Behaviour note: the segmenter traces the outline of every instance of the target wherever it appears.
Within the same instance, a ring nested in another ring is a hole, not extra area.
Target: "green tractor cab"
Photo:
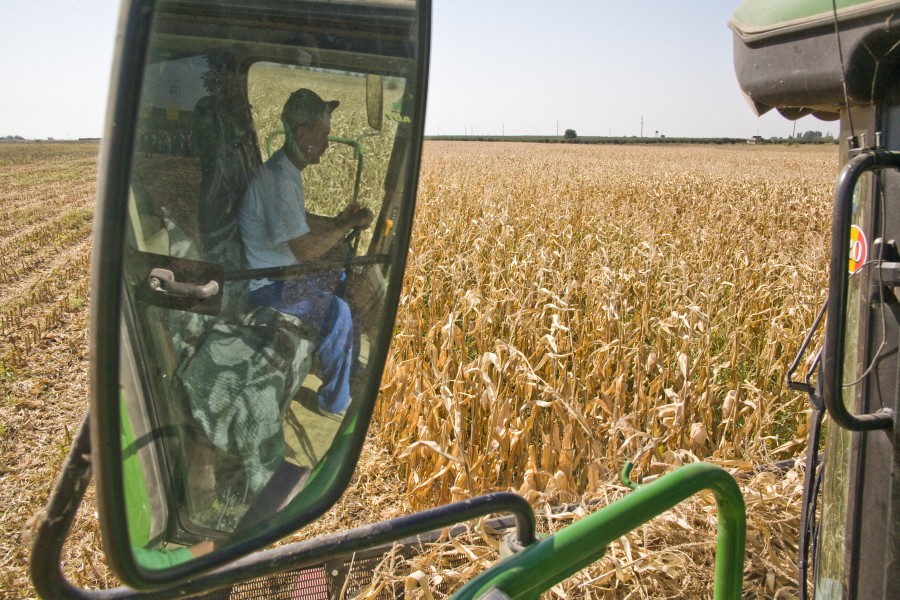
[[[836,187],[831,245],[832,249],[823,346],[805,380],[788,382],[810,396],[813,428],[809,432],[799,561],[801,596],[806,597],[811,579],[816,598],[892,598],[900,596],[897,547],[900,540],[900,464],[898,460],[898,321],[895,269],[897,264],[898,208],[900,173],[900,48],[900,2],[767,2],[745,1],[729,24],[734,32],[735,69],[744,94],[758,115],[774,107],[791,120],[811,113],[826,120],[840,119],[840,161],[843,168]],[[822,443],[822,422],[826,413],[829,418]],[[821,312],[806,342],[823,320]]]

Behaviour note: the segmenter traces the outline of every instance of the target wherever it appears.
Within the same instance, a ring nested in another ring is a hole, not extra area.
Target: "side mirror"
[[[216,2],[212,0],[125,2],[99,177],[91,294],[91,443],[105,553],[114,572],[129,586],[146,588],[172,585],[272,543],[321,515],[336,501],[350,480],[367,430],[389,345],[409,241],[423,128],[428,46],[427,12],[415,2]],[[327,135],[350,137],[366,122],[381,133],[367,139],[366,170],[356,182],[352,168],[319,159],[328,151]],[[398,82],[408,120],[383,123],[382,73]],[[260,151],[268,133],[286,124],[293,136],[264,164]],[[343,207],[340,203],[358,190],[358,204]],[[322,232],[343,230],[336,241]],[[390,236],[377,228],[389,220]]]

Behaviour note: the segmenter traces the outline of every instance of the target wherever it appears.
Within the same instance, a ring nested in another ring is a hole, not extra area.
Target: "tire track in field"
[[[63,248],[55,247],[49,249],[45,256],[35,263],[34,268],[25,273],[20,277],[14,280],[8,281],[4,284],[0,283],[0,317],[3,313],[3,307],[12,306],[30,293],[38,285],[41,280],[62,267],[68,266],[74,269],[73,256],[80,257],[85,251],[90,252],[92,241],[91,232],[89,228],[85,237],[75,240],[67,247]],[[89,271],[89,265],[85,268]]]
[[[87,142],[69,142],[45,144],[39,142],[15,144],[0,144],[0,169],[10,169],[24,167],[62,160],[66,160],[72,163],[87,159],[96,160],[99,154],[100,146],[95,140]]]
[[[0,200],[0,242],[38,221],[67,208],[78,207],[91,208],[93,204],[95,185],[93,181],[85,181],[72,184],[55,183],[51,185],[41,197],[21,195],[8,201]]]
[[[0,169],[0,203],[20,195],[21,191],[36,188],[43,189],[47,186],[57,182],[62,183],[71,183],[81,181],[93,181],[96,175],[96,160],[90,159],[73,160],[64,158],[31,165],[22,165],[9,168]]]
[[[0,360],[13,370],[27,367],[33,360],[32,355],[43,350],[54,337],[54,330],[68,315],[81,309],[88,298],[91,248],[91,238],[62,253],[28,281],[17,287],[16,294],[0,304]]]
[[[20,161],[0,164],[0,177],[6,174],[11,177],[17,174],[41,174],[56,169],[62,166],[68,169],[96,163],[97,155],[81,155],[64,153],[56,155],[38,158],[29,161],[19,162]]]
[[[32,254],[30,270],[21,272],[18,279],[0,285],[0,404],[0,502],[5,510],[0,513],[0,597],[13,599],[34,597],[28,566],[31,542],[26,532],[30,518],[44,507],[73,435],[77,430],[88,404],[87,335],[89,264],[92,240],[89,221],[84,232],[75,235],[63,246],[47,237],[41,250]],[[72,208],[92,209],[97,145],[54,144],[0,145],[0,256],[6,257],[12,238],[37,229],[44,221],[59,221],[60,214]],[[67,574],[75,585],[106,588],[116,584],[103,562],[91,486],[63,550]],[[14,182],[24,172],[22,181]]]
[[[7,297],[6,284],[19,280],[38,269],[52,256],[83,241],[91,235],[93,214],[92,209],[77,207],[59,214],[53,219],[35,224],[4,243],[0,243],[0,298]]]
[[[42,350],[31,355],[26,369],[6,377],[3,391],[7,400],[0,407],[0,421],[4,426],[0,437],[0,502],[6,509],[0,515],[0,597],[14,599],[33,598],[35,594],[28,567],[31,550],[30,522],[33,516],[43,509],[61,467],[63,459],[85,413],[88,403],[88,357],[87,330],[88,310],[86,305],[68,315],[55,327]],[[92,484],[76,517],[63,552],[63,563],[72,582],[81,586],[110,587],[115,584],[101,558],[99,530],[95,514],[96,508]]]
[[[0,589],[21,590],[25,599],[32,588],[27,568],[30,546],[27,530],[30,518],[43,507],[87,404],[87,323],[88,265],[91,247],[90,239],[62,254],[28,283],[15,298],[0,304],[0,394],[4,399],[0,407],[0,500],[7,509],[0,516]],[[96,521],[80,512],[72,539],[97,549]]]

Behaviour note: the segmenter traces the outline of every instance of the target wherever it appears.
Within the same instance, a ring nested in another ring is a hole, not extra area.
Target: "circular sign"
[[[856,225],[851,225],[850,238],[849,263],[849,273],[853,274],[857,271],[864,265],[868,258],[868,243],[865,235],[861,228]]]

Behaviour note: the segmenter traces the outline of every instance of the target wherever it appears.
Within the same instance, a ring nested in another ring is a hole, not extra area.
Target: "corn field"
[[[412,498],[423,505],[454,500],[492,488],[579,495],[610,479],[630,458],[649,476],[698,458],[743,467],[795,456],[806,439],[805,399],[785,388],[785,373],[825,296],[831,184],[837,165],[834,147],[812,152],[796,149],[592,147],[451,144],[429,145],[420,187],[420,208],[393,353],[383,388],[381,439],[401,454]],[[400,406],[406,418],[392,419]]]
[[[400,307],[373,428],[355,482],[330,514],[297,537],[363,524],[493,490],[518,490],[537,508],[542,530],[550,532],[626,493],[616,477],[626,459],[636,462],[635,475],[648,480],[687,462],[705,459],[728,468],[739,478],[748,508],[748,551],[744,580],[746,597],[796,598],[796,545],[802,472],[796,467],[780,473],[755,467],[803,455],[808,417],[805,398],[785,388],[785,373],[825,295],[831,195],[838,164],[835,146],[678,147],[598,146],[427,142],[420,177],[418,207]],[[3,511],[0,550],[0,597],[29,597],[27,519],[42,507],[86,404],[86,302],[96,145],[0,145],[0,378],[0,441]],[[612,545],[604,559],[552,590],[547,597],[636,598],[711,596],[715,538],[715,506],[710,497],[698,496]],[[395,561],[378,573],[371,590],[390,578],[403,580],[408,597],[438,597],[498,558],[495,539],[479,524],[466,539],[450,541],[409,562]],[[103,561],[90,493],[66,553],[70,577],[81,586],[115,585]],[[446,555],[466,555],[467,567],[449,568]],[[568,504],[565,512],[549,516],[549,506]]]
[[[538,146],[506,144],[432,143],[426,146],[414,235],[392,355],[386,368],[378,410],[378,442],[396,455],[409,503],[418,509],[499,489],[515,489],[538,507],[600,497],[600,507],[625,491],[615,480],[629,458],[648,480],[686,462],[705,460],[727,467],[742,479],[749,514],[747,591],[753,597],[796,594],[796,543],[801,475],[794,470],[778,478],[753,468],[803,454],[807,430],[806,398],[785,388],[785,374],[825,295],[832,186],[838,168],[836,148]],[[599,564],[555,590],[558,595],[617,597],[638,591],[641,597],[689,597],[709,595],[714,529],[708,499],[674,511],[678,515],[626,538]],[[704,551],[683,552],[682,544],[695,548],[699,530],[708,531]]]

